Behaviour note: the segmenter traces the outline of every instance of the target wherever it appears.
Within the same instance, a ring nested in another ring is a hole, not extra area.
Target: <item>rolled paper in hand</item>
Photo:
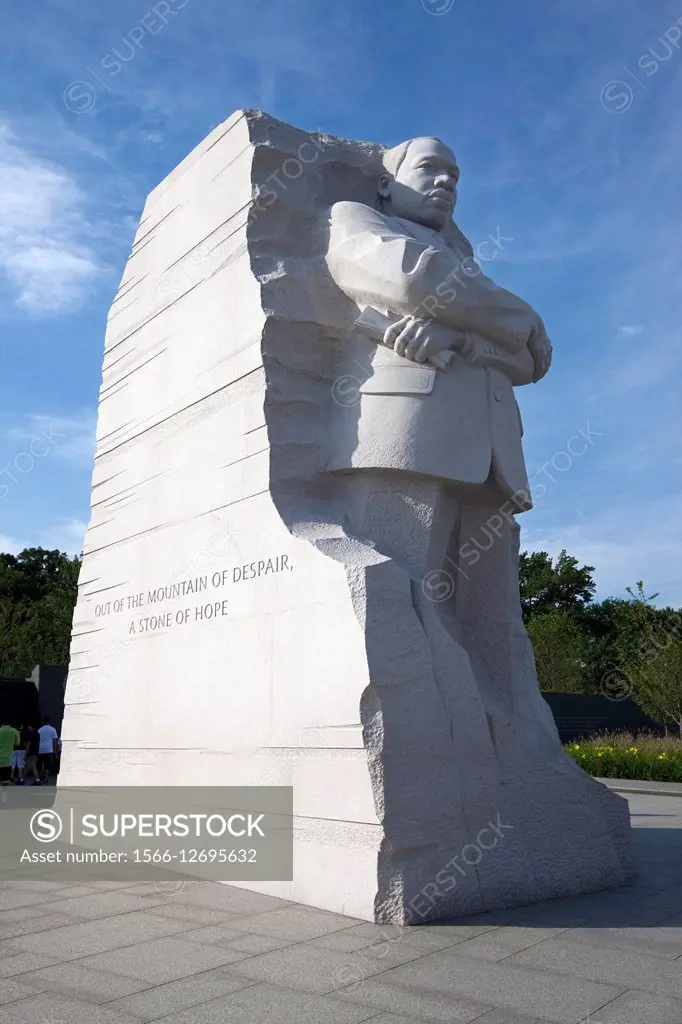
[[[370,306],[366,306],[361,312],[359,317],[355,320],[354,325],[358,332],[380,343],[384,344],[384,335],[389,326],[396,322],[398,318],[392,319]],[[431,356],[425,361],[444,371],[449,370],[455,358],[455,352],[447,350]]]

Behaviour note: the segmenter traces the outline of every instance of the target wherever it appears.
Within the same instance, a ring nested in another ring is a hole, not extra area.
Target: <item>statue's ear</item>
[[[387,173],[382,173],[379,177],[377,184],[377,194],[383,199],[389,199],[391,194],[390,190],[391,176]]]

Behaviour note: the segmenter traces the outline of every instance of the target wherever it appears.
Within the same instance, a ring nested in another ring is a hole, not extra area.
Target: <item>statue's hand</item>
[[[463,350],[467,345],[466,335],[427,319],[413,316],[405,316],[385,330],[384,343],[393,349],[399,355],[416,362],[431,362],[444,351]]]

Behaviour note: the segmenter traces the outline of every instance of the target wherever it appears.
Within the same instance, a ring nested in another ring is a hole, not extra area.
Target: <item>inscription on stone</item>
[[[94,613],[96,619],[123,612],[155,606],[153,612],[130,620],[127,631],[130,636],[157,631],[191,623],[205,623],[229,615],[228,598],[211,598],[210,592],[235,584],[293,570],[288,554],[282,553],[272,557],[264,558],[189,579],[154,586],[103,602],[96,603]],[[187,596],[205,593],[208,599],[174,610],[157,607]]]

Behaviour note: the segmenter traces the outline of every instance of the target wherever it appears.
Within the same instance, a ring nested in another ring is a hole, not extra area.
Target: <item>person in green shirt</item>
[[[20,745],[20,737],[19,733],[15,728],[5,721],[5,717],[0,717],[0,785],[5,786],[9,785],[12,768],[12,756],[14,749]]]

